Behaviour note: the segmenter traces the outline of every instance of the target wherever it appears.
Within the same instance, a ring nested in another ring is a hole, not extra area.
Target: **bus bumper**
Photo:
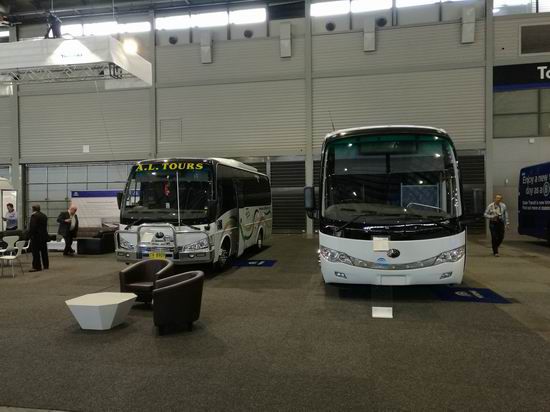
[[[325,283],[350,284],[361,284],[395,286],[403,286],[425,284],[460,284],[463,280],[465,257],[455,262],[450,262],[422,268],[409,270],[397,270],[387,271],[375,269],[370,269],[348,265],[343,263],[338,263],[330,262],[321,256],[320,258],[322,275]]]
[[[205,250],[205,251],[178,253],[174,256],[171,254],[167,254],[166,259],[173,261],[176,264],[180,265],[203,264],[212,262],[214,258],[214,250],[209,251]],[[116,249],[116,255],[117,261],[128,263],[134,263],[143,260],[149,259],[149,257],[135,251],[124,250],[122,249]]]

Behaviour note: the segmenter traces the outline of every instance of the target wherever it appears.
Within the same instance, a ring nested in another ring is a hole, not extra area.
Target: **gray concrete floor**
[[[50,271],[0,278],[0,406],[25,409],[101,411],[108,410],[398,410],[550,410],[550,247],[543,243],[527,240],[506,242],[500,258],[493,258],[484,239],[469,240],[466,285],[490,288],[515,302],[505,305],[437,301],[430,287],[394,288],[395,319],[372,319],[372,288],[341,289],[323,286],[316,260],[317,241],[297,235],[277,235],[270,246],[255,257],[278,260],[274,268],[239,268],[206,279],[201,318],[193,332],[159,337],[154,332],[151,310],[135,305],[124,325],[107,332],[80,331],[63,301],[87,293],[118,290],[117,272],[122,266],[112,256],[64,258],[53,254]]]

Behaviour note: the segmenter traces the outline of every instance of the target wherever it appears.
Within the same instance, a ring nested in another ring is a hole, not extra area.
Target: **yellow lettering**
[[[192,163],[188,163],[187,166],[187,170],[194,170],[194,164]]]
[[[143,166],[140,164],[138,164],[136,170],[136,171],[140,172],[143,171]]]
[[[167,170],[168,164],[169,163],[163,163],[162,168],[163,166],[163,170]]]
[[[186,166],[186,163],[179,163],[178,165],[178,169],[181,170],[185,170]]]
[[[203,164],[201,163],[197,163],[195,167],[196,170],[202,170],[203,168]]]
[[[148,170],[149,171],[153,171],[155,170],[153,166],[153,164],[149,164],[148,167],[147,171]]]
[[[172,163],[169,165],[169,169],[172,170],[173,170],[177,169],[178,165],[176,163]]]

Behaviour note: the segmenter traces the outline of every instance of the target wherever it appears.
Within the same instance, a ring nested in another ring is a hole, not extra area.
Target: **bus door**
[[[237,230],[233,230],[232,243],[234,246],[234,251],[236,252],[237,256],[241,256],[243,254],[245,247],[243,236],[244,222],[243,223],[244,207],[244,200],[243,185],[242,181],[238,179],[233,179],[236,196],[237,210],[236,216],[237,222]]]

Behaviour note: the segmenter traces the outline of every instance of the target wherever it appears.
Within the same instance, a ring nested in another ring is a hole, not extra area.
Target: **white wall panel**
[[[213,63],[206,65],[200,63],[200,46],[195,44],[182,46],[165,46],[157,48],[157,81],[160,86],[176,83],[197,83],[229,81],[248,81],[265,78],[287,76],[303,76],[304,64],[304,39],[293,39],[293,57],[285,59],[279,58],[279,39],[265,39],[237,40],[213,43]]]
[[[484,147],[484,68],[396,74],[314,79],[314,129],[314,148],[318,151],[327,132],[331,131],[330,112],[337,129],[361,126],[393,124],[417,124],[444,128],[448,131],[459,149],[476,149]]]
[[[152,139],[151,132],[150,94],[148,90],[134,90],[128,91],[76,94],[33,96],[21,96],[20,104],[21,155],[23,162],[38,162],[134,159],[150,156]],[[83,145],[89,145],[90,153],[83,153]]]
[[[15,108],[13,102],[13,100],[7,97],[0,97],[0,163],[9,163],[12,152],[12,143],[16,137],[15,134],[13,118],[15,115]]]
[[[375,52],[364,53],[363,48],[363,32],[341,34],[313,36],[313,69],[315,74],[328,74],[344,70],[369,72],[388,69],[394,71],[405,71],[413,67],[425,67],[428,71],[432,65],[476,63],[482,66],[484,58],[484,24],[479,22],[476,25],[476,41],[472,44],[460,44],[461,26],[455,23],[416,27],[396,28],[377,30],[376,36],[377,48]]]
[[[257,155],[295,155],[304,153],[305,131],[305,111],[304,82],[300,80],[200,86],[159,89],[157,98],[159,124],[165,119],[182,119],[182,131],[181,142],[177,142],[172,136],[173,128],[169,140],[159,136],[159,156],[184,156],[188,155],[205,156],[222,156],[237,157]]]
[[[533,15],[533,16],[518,18],[505,17],[499,18],[495,18],[494,22],[495,38],[495,63],[512,59],[520,59],[519,51],[520,33],[520,26],[526,24],[548,24],[550,19],[546,16],[542,17],[541,16]],[[532,56],[536,59],[541,59],[541,56]],[[522,59],[529,59],[529,56],[523,56]]]

